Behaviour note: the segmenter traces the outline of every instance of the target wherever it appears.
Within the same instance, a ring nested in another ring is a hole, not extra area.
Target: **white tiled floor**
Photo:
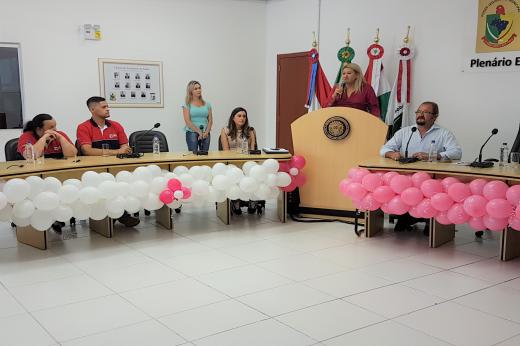
[[[268,205],[267,214],[234,216],[232,225],[226,227],[216,218],[213,207],[198,209],[187,206],[174,220],[174,233],[156,226],[153,217],[143,217],[140,225],[134,229],[117,228],[115,238],[107,239],[89,231],[84,223],[74,229],[66,228],[61,236],[49,231],[50,250],[42,251],[17,243],[13,231],[7,223],[0,223],[0,344],[11,345],[357,345],[488,345],[511,346],[520,344],[520,259],[504,263],[498,260],[498,234],[489,232],[481,239],[475,239],[471,231],[461,226],[455,241],[436,249],[428,249],[428,240],[419,232],[394,234],[391,229],[372,239],[355,237],[352,226],[342,223],[278,223],[273,206]]]

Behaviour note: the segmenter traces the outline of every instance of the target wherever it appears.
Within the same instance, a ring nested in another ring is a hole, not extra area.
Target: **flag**
[[[308,52],[309,60],[309,75],[308,80],[307,95],[305,107],[310,110],[314,99],[316,97],[320,105],[324,105],[327,104],[329,96],[330,96],[332,89],[327,79],[325,74],[322,69],[319,60],[319,55],[317,50],[314,48]]]
[[[388,81],[385,75],[382,60],[384,53],[384,48],[377,43],[368,46],[367,52],[369,59],[369,64],[365,73],[365,78],[372,87],[378,99],[380,108],[381,119],[384,121],[386,116],[391,89]]]
[[[388,107],[385,119],[385,123],[391,126],[391,131],[389,131],[389,135],[393,135],[398,130],[403,127],[411,125],[414,123],[414,118],[410,116],[409,109],[411,98],[411,77],[412,61],[414,54],[414,50],[408,45],[406,44],[398,50],[398,72],[390,95]]]

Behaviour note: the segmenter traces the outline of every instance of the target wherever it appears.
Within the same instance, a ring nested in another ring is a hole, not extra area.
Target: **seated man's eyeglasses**
[[[432,112],[424,111],[419,111],[419,110],[414,113],[417,115],[433,115],[433,113]]]

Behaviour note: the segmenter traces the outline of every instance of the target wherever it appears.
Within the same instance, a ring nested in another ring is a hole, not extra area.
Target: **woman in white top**
[[[249,126],[247,111],[241,107],[237,107],[232,111],[228,122],[228,126],[223,128],[221,132],[220,138],[223,150],[236,150],[240,145],[241,141],[246,140],[248,141],[248,149],[255,149],[256,143],[256,134],[254,128]]]

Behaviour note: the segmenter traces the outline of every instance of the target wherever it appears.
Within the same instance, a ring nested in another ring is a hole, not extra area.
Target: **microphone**
[[[482,152],[484,147],[492,137],[498,133],[498,129],[494,128],[491,133],[491,134],[484,143],[481,147],[479,152],[478,161],[476,160],[470,164],[471,167],[482,168],[487,168],[491,167],[495,164],[494,163],[490,161],[482,161]]]
[[[408,151],[409,143],[413,135],[417,130],[417,127],[415,126],[414,125],[411,129],[411,133],[407,142],[405,150],[405,156],[404,158],[400,158],[399,161],[401,163],[412,163],[418,161],[418,159],[413,157],[411,158],[408,157]]]
[[[202,143],[203,139],[202,138],[198,140],[198,148],[192,152],[196,155],[208,155],[208,152],[203,150],[198,149],[202,147]],[[204,126],[201,124],[199,127],[199,129],[202,131],[200,132],[204,132]]]
[[[148,134],[161,125],[160,123],[155,123],[153,127],[150,129],[136,136],[134,140],[133,151],[135,155],[136,153],[138,158],[139,156],[139,152],[138,147],[139,149],[138,139]]]

